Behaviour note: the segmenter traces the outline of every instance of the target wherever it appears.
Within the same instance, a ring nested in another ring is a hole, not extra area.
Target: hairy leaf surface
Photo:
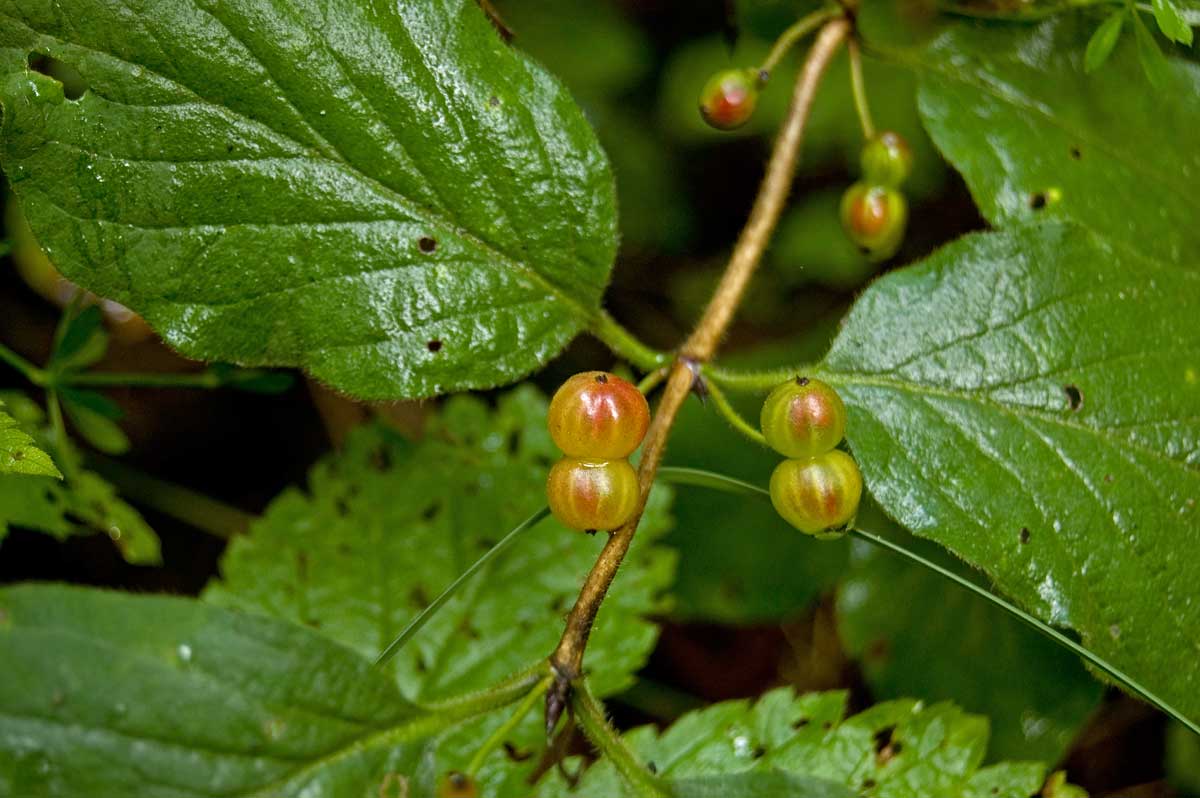
[[[758,773],[774,772],[841,785],[853,794],[898,798],[1026,798],[1039,790],[1046,770],[1037,763],[1009,763],[980,768],[988,742],[988,724],[985,718],[966,714],[949,703],[926,706],[910,700],[888,701],[847,719],[845,692],[814,693],[796,697],[789,689],[771,691],[754,704],[744,701],[726,702],[686,715],[660,735],[653,727],[642,727],[626,734],[626,741],[644,762],[652,762],[660,776],[679,785],[698,777],[744,773],[751,784]],[[543,798],[574,795],[619,796],[631,795],[610,763],[602,760],[587,770],[576,792],[569,789],[559,777],[545,782],[537,794]]]
[[[194,357],[245,363],[300,366],[344,391],[371,398],[426,395],[511,382],[556,354],[596,311],[612,265],[616,243],[613,181],[606,158],[578,108],[558,82],[501,40],[473,0],[424,0],[410,4],[340,0],[126,3],[113,0],[3,0],[0,4],[0,99],[3,109],[0,161],[40,243],[67,277],[142,314],[171,345]],[[87,90],[69,100],[61,83],[26,67],[29,54],[49,56],[79,71]]]
[[[1000,588],[1049,623],[1078,630],[1087,646],[1130,673],[1192,718],[1200,718],[1200,656],[1195,630],[1200,624],[1200,509],[1200,329],[1192,317],[1200,302],[1200,274],[1131,253],[1077,226],[1047,225],[965,237],[918,265],[892,273],[870,286],[851,312],[823,365],[824,376],[836,384],[850,411],[848,438],[873,495],[890,515],[917,534],[939,542],[988,574]]]
[[[494,413],[475,397],[452,398],[421,443],[411,444],[379,428],[363,430],[349,441],[345,451],[322,462],[312,471],[309,495],[292,490],[277,499],[248,535],[234,540],[221,564],[222,579],[211,584],[205,597],[220,604],[281,617],[314,627],[369,657],[377,655],[408,622],[490,546],[545,503],[545,473],[558,454],[545,427],[546,401],[537,391],[527,387],[503,398]],[[550,518],[524,534],[515,545],[461,590],[389,665],[407,696],[424,702],[483,687],[549,654],[561,632],[561,623],[604,540],[569,531]],[[675,553],[655,544],[668,530],[669,491],[657,488],[635,544],[597,620],[588,659],[602,693],[623,688],[648,656],[658,632],[645,616],[657,610],[674,574]]]

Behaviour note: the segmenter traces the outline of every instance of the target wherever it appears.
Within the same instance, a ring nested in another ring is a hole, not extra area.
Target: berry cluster
[[[573,375],[556,392],[549,407],[548,425],[551,436],[565,456],[551,468],[547,483],[548,502],[553,515],[567,527],[584,531],[613,530],[626,522],[636,512],[639,495],[637,476],[627,458],[640,444],[649,426],[649,407],[644,397],[633,384],[610,373],[592,371]]]
[[[761,429],[769,445],[788,459],[777,466],[770,479],[770,496],[775,509],[786,520],[802,532],[819,537],[837,537],[855,517],[862,492],[862,478],[856,463],[848,454],[835,448],[843,438],[846,425],[845,405],[832,387],[816,379],[798,377],[775,388],[765,401],[760,418]]]
[[[843,196],[841,204],[841,222],[848,237],[873,261],[883,261],[894,255],[899,248],[904,236],[908,212],[906,199],[898,189],[911,172],[912,154],[907,142],[897,133],[885,131],[871,138],[864,146],[861,156],[863,179],[851,185]]]

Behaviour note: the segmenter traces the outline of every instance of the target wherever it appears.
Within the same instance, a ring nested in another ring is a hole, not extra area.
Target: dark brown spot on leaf
[[[1029,200],[1029,207],[1034,210],[1040,210],[1046,207],[1047,202],[1047,198],[1044,192],[1036,192],[1031,194]]]
[[[1068,399],[1070,410],[1077,411],[1082,407],[1084,399],[1082,393],[1078,387],[1074,385],[1065,385],[1064,390]]]
[[[1070,149],[1070,155],[1072,159],[1076,160],[1080,160],[1082,157],[1082,152],[1078,146],[1072,146]]]
[[[1019,535],[1019,541],[1022,545],[1028,543],[1030,539],[1031,535],[1030,530],[1026,527],[1021,527]]]
[[[431,237],[426,236],[419,238],[418,245],[421,252],[427,254],[433,253],[437,247],[437,240]]]
[[[427,342],[427,349],[432,353],[436,353],[440,351],[443,346],[443,342],[438,339],[432,339]]]

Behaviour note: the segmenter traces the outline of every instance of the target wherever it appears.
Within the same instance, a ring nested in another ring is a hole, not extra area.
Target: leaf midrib
[[[487,257],[495,257],[534,282],[569,307],[575,317],[585,323],[593,320],[598,313],[582,305],[572,297],[564,293],[551,281],[536,270],[492,245],[447,217],[417,203],[363,171],[349,160],[313,128],[309,119],[294,105],[289,94],[281,88],[264,64],[242,43],[247,53],[271,79],[286,103],[322,143],[331,149],[320,158],[306,156],[311,160],[336,164],[348,170],[384,196],[412,211],[413,216],[429,223],[447,228]],[[246,115],[206,97],[189,86],[164,75],[144,63],[131,62],[112,53],[74,42],[66,42],[58,37],[35,28],[20,19],[4,13],[3,18],[11,20],[37,36],[111,58],[116,61],[138,67],[194,97],[199,104],[266,128],[286,141],[306,152],[311,152],[312,148],[261,120]],[[202,8],[236,41],[240,41],[220,18]],[[194,229],[193,225],[180,225],[179,229]]]

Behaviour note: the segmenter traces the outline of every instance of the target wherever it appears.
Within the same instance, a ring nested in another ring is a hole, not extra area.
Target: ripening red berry
[[[861,181],[852,185],[843,196],[841,203],[841,222],[848,237],[855,244],[873,261],[885,260],[895,254],[903,240],[907,219],[907,204],[902,194],[894,188],[880,185],[872,185]]]
[[[604,460],[625,458],[635,450],[645,436],[650,420],[649,408],[645,398],[632,383],[607,372],[592,371],[574,375],[561,386],[551,401],[548,414],[548,427],[554,442],[569,457]]]
[[[754,112],[758,97],[758,77],[753,70],[743,69],[729,69],[715,73],[708,81],[701,92],[699,105],[701,115],[710,126],[722,130],[731,130],[739,127],[746,123]]]
[[[779,464],[773,473],[770,482],[770,497],[777,512],[792,525],[804,533],[819,536],[832,535],[846,527],[855,517],[862,494],[862,480],[860,470],[851,456],[837,449],[805,460],[789,459]]]
[[[637,475],[631,465],[624,459],[592,461],[574,458],[563,458],[551,468],[547,483],[547,495],[550,508],[555,517],[567,527],[583,531],[606,531],[616,529],[632,517],[636,510],[639,496]]]
[[[879,133],[864,145],[861,155],[861,165],[865,181],[871,184],[899,187],[911,172],[913,158],[911,149],[903,137],[892,131],[884,131]]]
[[[785,457],[794,458],[812,457],[834,449],[844,436],[847,415],[844,404],[834,389],[822,381],[805,377],[798,377],[776,387],[769,395],[763,405],[760,417],[760,426],[769,445]]]
[[[478,798],[478,789],[474,780],[469,776],[460,772],[455,771],[449,773],[439,782],[437,794],[437,798]]]

